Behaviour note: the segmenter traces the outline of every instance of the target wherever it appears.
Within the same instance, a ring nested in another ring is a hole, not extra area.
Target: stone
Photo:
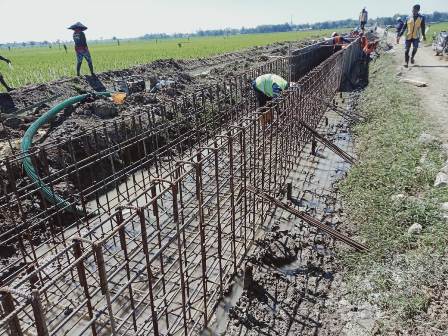
[[[444,152],[446,157],[448,157],[448,143],[445,143],[440,146],[440,147],[443,152]]]
[[[448,214],[448,202],[444,202],[446,203],[441,203],[440,206],[440,210],[444,211],[442,212],[447,212]]]
[[[440,172],[448,175],[448,165],[445,165],[440,171]]]
[[[418,165],[415,169],[415,173],[418,174],[424,173],[422,172],[424,171],[423,167],[419,166]]]
[[[413,85],[417,87],[427,87],[428,85],[428,83],[421,81],[406,78],[402,78],[404,79],[401,79],[401,82],[407,83]]]
[[[427,157],[428,153],[426,151],[422,156],[419,161],[420,164],[424,165],[427,161]]]
[[[391,201],[395,203],[398,203],[404,200],[407,196],[404,194],[396,194],[391,196]]]
[[[21,119],[20,119],[16,117],[10,117],[6,119],[5,119],[3,123],[6,126],[10,128],[17,129],[20,127],[21,123]]]
[[[110,118],[114,117],[118,115],[118,109],[116,105],[113,102],[105,100],[98,100],[92,103],[92,112],[96,115],[101,118]]]
[[[434,183],[434,187],[444,187],[448,185],[448,176],[446,173],[440,172],[439,172],[436,177],[436,179]]]
[[[427,145],[434,143],[437,141],[437,138],[432,135],[428,133],[422,133],[419,138],[418,141],[420,144]]]
[[[407,232],[412,235],[413,234],[420,234],[423,228],[420,224],[416,223],[413,224],[413,225],[409,227]]]

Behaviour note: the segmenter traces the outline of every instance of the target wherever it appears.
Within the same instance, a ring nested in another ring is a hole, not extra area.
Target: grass
[[[292,32],[281,33],[257,34],[211,37],[196,37],[189,39],[174,39],[142,41],[122,41],[120,46],[113,44],[90,44],[90,49],[96,71],[100,72],[128,68],[140,64],[148,63],[158,59],[172,58],[177,59],[192,59],[211,56],[239,50],[250,47],[271,44],[275,42],[295,41],[326,36],[332,33],[328,30],[320,31]],[[42,83],[65,77],[73,77],[75,73],[75,53],[70,45],[67,55],[62,47],[54,46],[50,49],[45,47],[25,48],[17,48],[10,51],[1,48],[0,54],[10,59],[13,63],[14,69],[10,70],[4,62],[0,62],[0,71],[11,86],[18,87],[34,83]],[[89,71],[85,64],[82,69],[85,75]],[[182,46],[178,47],[180,42]]]
[[[448,226],[440,211],[440,203],[448,201],[447,188],[437,189],[433,187],[435,176],[442,167],[446,158],[437,143],[425,146],[417,140],[429,127],[413,87],[402,85],[394,74],[396,70],[389,55],[384,55],[372,66],[370,84],[363,94],[360,106],[368,117],[367,122],[355,128],[361,161],[351,171],[348,177],[340,186],[350,222],[356,223],[360,240],[365,241],[370,249],[366,254],[347,254],[343,256],[348,272],[348,285],[354,302],[367,301],[379,307],[387,314],[381,322],[387,330],[388,326],[400,325],[404,328],[410,327],[425,315],[428,306],[439,285],[444,283],[448,273],[447,253],[448,239]],[[408,234],[407,230],[414,222],[423,226],[421,234]],[[426,317],[425,321],[437,328],[439,321],[433,321]]]
[[[448,31],[448,22],[441,22],[443,23],[439,23],[431,25],[430,26],[428,33],[428,40],[429,38],[432,42],[432,37],[442,31]]]

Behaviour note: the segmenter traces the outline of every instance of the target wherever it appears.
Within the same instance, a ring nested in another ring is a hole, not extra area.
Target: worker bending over
[[[379,43],[379,40],[377,40],[370,42],[364,34],[361,38],[361,47],[365,55],[367,60],[369,59],[371,54],[375,51]]]
[[[334,52],[340,51],[343,48],[344,44],[350,44],[351,42],[352,41],[340,35],[336,32],[333,32],[331,36],[331,41],[334,47]]]
[[[1,73],[0,74],[0,83],[6,88],[7,92],[14,90],[14,89],[9,86],[8,86],[3,77]],[[7,64],[11,64],[11,61],[8,59],[1,56],[0,55],[0,60],[6,62]]]
[[[399,42],[401,37],[406,31],[405,50],[405,65],[406,69],[409,65],[409,58],[412,64],[416,63],[415,62],[415,56],[417,52],[419,45],[421,37],[426,41],[425,26],[425,17],[419,14],[420,10],[420,5],[415,5],[412,11],[412,15],[407,18],[406,22],[403,26],[397,38],[397,45]],[[412,44],[413,48],[411,59],[409,56],[411,46]]]
[[[69,29],[74,30],[73,37],[75,44],[75,48],[77,59],[77,67],[76,65],[77,76],[80,76],[80,72],[81,66],[83,59],[86,59],[92,76],[95,76],[93,66],[92,60],[87,44],[86,37],[84,32],[88,28],[79,22],[78,22],[68,28]]]
[[[283,90],[287,89],[289,85],[287,81],[281,77],[277,75],[273,74],[265,74],[258,77],[252,82],[252,86],[256,94],[257,99],[259,107],[265,106],[267,102],[279,96]]]

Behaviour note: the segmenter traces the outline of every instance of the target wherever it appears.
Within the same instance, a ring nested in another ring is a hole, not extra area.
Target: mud
[[[146,89],[150,89],[159,81],[171,81],[175,83],[173,88],[167,88],[158,93],[155,97],[142,95],[128,99],[125,105],[119,109],[117,116],[121,116],[124,113],[133,114],[141,105],[154,104],[190,94],[201,88],[241,73],[258,66],[275,56],[283,56],[287,54],[289,49],[289,43],[278,43],[267,46],[256,47],[209,58],[190,60],[177,60],[171,59],[161,60],[127,69],[100,73],[97,77],[87,76],[76,78],[68,78],[44,84],[34,85],[21,88],[9,94],[0,94],[0,105],[3,112],[0,119],[6,129],[1,133],[9,133],[1,138],[13,138],[20,137],[30,124],[51,106],[69,97],[94,91],[114,90],[116,81],[131,77],[139,78],[146,83]],[[76,124],[81,129],[87,122],[91,127],[102,122],[103,113],[99,113],[98,118],[78,119],[75,114],[71,119],[76,120]],[[315,40],[293,42],[291,48],[296,49],[318,42]],[[64,125],[66,134],[76,134],[76,127]],[[42,104],[38,103],[46,100],[51,100]],[[22,132],[12,132],[18,129]],[[106,113],[107,118],[112,117]]]
[[[161,60],[129,69],[102,73],[95,77],[88,76],[68,79],[21,88],[9,94],[0,94],[0,102],[2,109],[0,116],[0,160],[20,153],[20,142],[27,128],[44,113],[58,102],[76,95],[98,91],[114,90],[116,81],[131,77],[143,80],[148,90],[159,82],[175,83],[162,88],[155,93],[144,91],[130,94],[122,105],[116,105],[108,99],[95,96],[66,109],[40,129],[33,142],[39,144],[61,143],[70,138],[74,138],[94,127],[100,127],[106,122],[117,122],[128,116],[140,114],[153,106],[187,96],[205,86],[220,82],[258,66],[274,57],[283,56],[289,52],[289,43],[278,43],[268,46],[258,47],[208,58],[192,60]],[[63,171],[68,164],[94,154],[122,141],[127,135],[136,131],[130,121],[125,127],[114,132],[98,133],[90,142],[74,140],[71,144],[47,149],[44,154],[45,158],[35,163],[36,169],[44,175],[54,171]],[[12,229],[26,217],[28,225],[34,227],[20,244],[36,246],[50,238],[50,231],[58,232],[64,229],[64,224],[72,223],[74,219],[69,213],[49,222],[50,228],[33,226],[42,220],[38,217],[40,210],[46,208],[46,202],[38,194],[31,199],[24,201],[20,209],[15,206],[0,214],[0,233],[6,232]],[[139,157],[111,157],[109,162],[99,162],[93,174],[67,178],[53,184],[54,191],[66,199],[71,199],[77,192],[96,182],[108,177],[112,174],[112,168],[119,170]],[[16,163],[10,171],[14,173],[13,179],[6,170],[0,169],[0,198],[11,192],[13,187],[18,188],[26,185],[27,179],[20,163]],[[20,256],[15,253],[16,246],[3,244],[1,254],[5,258],[3,262],[20,265]],[[149,116],[138,119],[142,128],[162,124],[162,116],[153,114],[151,121]],[[318,41],[310,40],[291,44],[293,50]],[[164,145],[164,137],[156,139],[159,147]],[[188,125],[183,125],[179,132],[188,131]],[[12,185],[11,180],[18,181],[16,186]],[[154,144],[148,144],[149,152]]]
[[[282,210],[273,209],[273,219],[269,230],[256,243],[252,253],[247,259],[246,268],[251,270],[252,277],[246,278],[246,287],[237,303],[230,310],[226,335],[332,335],[339,334],[344,325],[339,323],[341,310],[330,311],[329,307],[338,302],[328,300],[333,292],[343,295],[338,287],[342,274],[342,270],[336,258],[337,251],[346,247]],[[344,218],[343,208],[338,196],[337,181],[343,179],[350,166],[332,152],[319,144],[316,157],[310,154],[302,159],[294,169],[289,178],[293,185],[292,199],[289,201],[290,205],[308,213],[322,222],[350,235],[350,230],[342,225]],[[353,153],[353,141],[350,129],[351,123],[332,112],[328,112],[328,127],[325,122],[321,123],[319,132],[348,153]],[[352,93],[338,103],[345,108],[355,106],[358,93]],[[345,312],[350,312],[352,307],[347,303],[341,303]],[[304,149],[306,153],[311,153],[311,144]],[[357,330],[348,326],[350,332]]]

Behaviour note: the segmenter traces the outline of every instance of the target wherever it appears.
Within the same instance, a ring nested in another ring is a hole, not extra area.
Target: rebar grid
[[[255,198],[245,187],[249,184],[274,196],[281,191],[289,172],[312,135],[300,123],[316,127],[326,110],[325,101],[331,101],[340,86],[343,61],[359,46],[355,43],[344,51],[335,54],[300,79],[297,89],[290,89],[271,105],[256,112],[250,90],[241,90],[238,106],[201,123],[197,115],[181,114],[194,120],[197,126],[190,132],[179,132],[180,122],[166,120],[169,126],[147,132],[141,124],[131,136],[96,155],[89,155],[84,163],[74,156],[71,176],[67,168],[46,176],[47,183],[57,183],[57,178],[76,177],[80,185],[87,171],[100,167],[98,161],[108,162],[113,172],[99,185],[87,185],[79,195],[85,213],[69,227],[54,234],[36,248],[30,243],[31,252],[24,246],[22,252],[28,275],[21,277],[10,277],[9,287],[2,290],[2,318],[0,330],[14,334],[56,335],[63,333],[77,335],[86,334],[101,335],[194,334],[207,326],[218,301],[223,295],[268,215],[270,204]],[[62,210],[46,204],[45,212],[37,218],[54,217],[67,221]],[[137,157],[128,159],[121,171],[114,167],[113,157],[117,155],[124,159],[136,151]],[[16,236],[12,235],[6,239],[16,238],[25,245],[23,237],[32,222],[28,222]],[[175,132],[169,143],[157,144],[164,132]],[[100,209],[95,217],[87,210],[89,203]],[[47,157],[49,149],[41,148],[44,152],[40,158]],[[16,187],[16,201],[21,199]],[[215,131],[207,133],[207,127]]]
[[[0,240],[3,246],[16,243],[16,250],[20,251],[13,262],[0,266],[1,279],[4,284],[9,284],[28,264],[58,252],[57,246],[63,244],[74,235],[80,235],[83,229],[89,227],[91,214],[111,214],[115,206],[125,199],[131,197],[152,177],[161,176],[172,169],[172,163],[186,155],[194,152],[212,136],[222,133],[226,126],[255,110],[255,100],[249,80],[267,72],[274,72],[286,76],[292,73],[287,68],[309,69],[328,54],[328,48],[320,48],[320,43],[295,52],[293,57],[272,60],[234,78],[225,79],[214,87],[200,90],[190,97],[176,100],[171,103],[150,107],[142,113],[104,124],[100,129],[94,128],[68,139],[60,139],[33,146],[31,153],[21,153],[0,163],[7,176],[4,182],[4,194],[0,196],[0,212],[7,216],[10,211],[21,215],[14,224],[0,233]],[[40,177],[54,196],[58,193],[57,189],[64,189],[66,204],[53,205],[40,195],[42,186],[23,178],[19,175],[24,157],[30,157]],[[67,217],[67,209],[77,207],[82,210]],[[36,230],[45,232],[37,239],[33,239]],[[106,192],[112,189],[117,190],[113,196]],[[140,172],[151,169],[151,175]]]

